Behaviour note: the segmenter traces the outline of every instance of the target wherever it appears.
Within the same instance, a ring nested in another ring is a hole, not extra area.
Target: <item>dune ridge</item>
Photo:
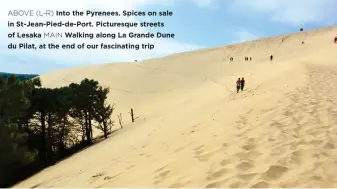
[[[102,85],[111,87],[109,101],[116,104],[114,120],[119,112],[124,115],[124,128],[106,140],[79,153],[19,183],[13,187],[189,187],[337,187],[337,177],[335,173],[337,166],[337,96],[337,44],[331,42],[337,33],[337,26],[310,31],[306,31],[221,47],[177,54],[136,63],[92,65],[48,73],[41,76],[43,84],[48,87],[56,87],[79,81],[86,77],[98,80]],[[238,77],[245,77],[246,87],[243,92],[236,94],[235,82]],[[130,107],[134,109],[138,118],[134,124],[127,118]],[[252,61],[244,62],[244,56],[252,57]],[[269,57],[272,53],[274,60],[270,62]],[[234,61],[230,62],[228,57],[233,57]]]

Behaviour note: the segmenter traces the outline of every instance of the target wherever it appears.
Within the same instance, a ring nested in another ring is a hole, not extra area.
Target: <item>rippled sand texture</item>
[[[113,118],[117,122],[117,113],[122,113],[124,118],[124,129],[119,130],[108,139],[81,152],[47,169],[20,183],[16,187],[200,187],[337,187],[337,71],[337,46],[332,41],[337,32],[337,26],[319,30],[303,32],[223,47],[178,54],[137,63],[95,65],[52,72],[42,76],[43,85],[51,87],[65,85],[72,81],[78,81],[86,77],[97,79],[101,84],[111,87],[110,102],[116,102],[116,109]],[[246,77],[246,90],[236,95],[235,82],[238,77]],[[128,112],[131,107],[139,118],[132,124]],[[253,57],[251,62],[244,62],[244,56]],[[274,54],[274,61],[270,62],[268,57]],[[230,62],[228,57],[233,57],[234,61]]]

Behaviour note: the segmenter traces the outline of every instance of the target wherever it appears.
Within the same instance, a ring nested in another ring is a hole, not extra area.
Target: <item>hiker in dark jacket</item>
[[[242,92],[243,91],[245,83],[245,81],[243,77],[242,78],[240,82],[240,86]]]
[[[238,80],[236,82],[237,94],[239,92],[241,83],[240,78],[238,78]]]

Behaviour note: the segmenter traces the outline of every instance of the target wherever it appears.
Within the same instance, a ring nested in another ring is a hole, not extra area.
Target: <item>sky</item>
[[[38,0],[11,0],[1,5],[0,10],[2,15],[0,19],[0,72],[36,74],[43,74],[55,70],[92,64],[139,61],[151,58],[162,57],[170,54],[237,43],[288,33],[297,32],[301,28],[307,30],[337,25],[337,16],[333,13],[337,5],[337,0],[117,0],[83,0],[79,1],[63,0],[54,1]],[[114,33],[116,32],[125,33],[131,32],[142,33],[150,32],[175,33],[175,39],[68,39],[64,38],[54,39],[43,38],[39,39],[26,39],[8,38],[8,34],[15,32],[25,33],[66,32]],[[98,21],[123,22],[139,22],[143,21],[152,22],[164,22],[164,28],[99,28],[95,27],[89,28],[9,28],[7,22],[27,21],[36,22],[45,20],[56,21]],[[8,16],[9,10],[42,10],[117,11],[121,13],[125,10],[130,11],[172,11],[174,15],[167,17],[154,16],[118,17],[48,17]],[[111,50],[77,49],[67,50],[61,49],[57,50],[47,49],[28,50],[20,49],[8,49],[9,43],[25,43],[46,44],[50,43],[59,44],[75,44],[128,43],[138,44],[145,43],[151,43],[156,46],[151,50]]]

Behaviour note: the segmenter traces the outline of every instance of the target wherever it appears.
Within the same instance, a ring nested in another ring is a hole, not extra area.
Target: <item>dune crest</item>
[[[311,31],[306,31],[222,47],[172,55],[163,58],[134,63],[94,65],[52,72],[41,76],[43,84],[48,87],[57,87],[81,80],[86,77],[98,80],[101,84],[112,88],[108,101],[117,103],[113,119],[117,121],[117,113],[122,113],[125,123],[124,128],[106,140],[44,170],[13,187],[185,187],[337,187],[337,176],[335,172],[337,168],[337,96],[337,44],[332,43],[337,31],[337,26]],[[238,77],[245,77],[246,85],[243,92],[236,93],[235,82]],[[128,116],[129,109],[134,108],[135,114],[140,117],[133,124]],[[245,56],[252,57],[252,61],[244,61]],[[270,55],[275,56],[273,61],[268,60]],[[230,63],[230,57],[235,59]]]

